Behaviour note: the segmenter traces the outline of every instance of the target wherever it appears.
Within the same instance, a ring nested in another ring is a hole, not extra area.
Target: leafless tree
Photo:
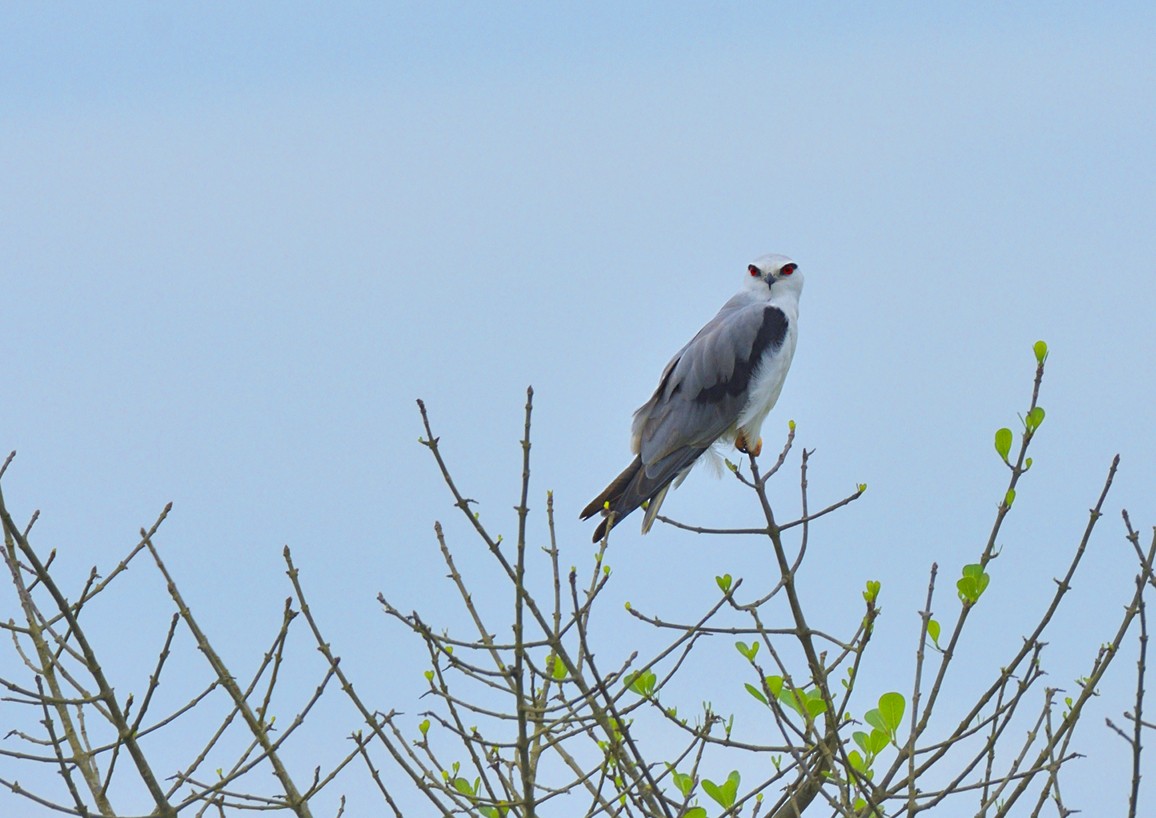
[[[1045,636],[1060,608],[1084,559],[1117,470],[1115,457],[1048,606],[1021,623],[1023,642],[998,662],[988,682],[953,698],[951,721],[941,711],[962,639],[976,630],[970,614],[985,601],[1001,531],[1031,461],[1027,452],[1045,417],[1038,401],[1047,352],[1041,341],[1032,393],[1019,436],[1001,428],[994,443],[1009,472],[986,544],[943,599],[938,565],[930,565],[910,687],[864,702],[862,668],[880,620],[880,583],[866,581],[859,610],[847,611],[840,634],[813,628],[815,606],[795,581],[807,556],[812,523],[856,501],[865,486],[812,512],[808,489],[808,450],[797,457],[802,514],[791,521],[777,518],[766,486],[782,477],[795,452],[794,426],[774,462],[731,464],[737,490],[747,491],[762,520],[755,528],[715,529],[658,519],[708,537],[742,537],[766,552],[771,581],[717,576],[718,597],[702,610],[630,611],[621,623],[657,635],[659,648],[608,659],[616,648],[596,645],[591,616],[604,616],[609,537],[584,569],[563,566],[555,533],[553,499],[547,494],[544,533],[532,534],[529,507],[532,389],[525,404],[522,477],[513,543],[494,535],[453,477],[424,405],[418,401],[426,445],[457,508],[498,569],[511,604],[495,612],[477,602],[475,580],[460,572],[440,522],[433,536],[448,573],[448,599],[456,599],[472,626],[469,634],[449,633],[420,611],[404,612],[379,595],[386,616],[425,646],[428,706],[417,725],[398,718],[398,710],[364,701],[314,616],[289,548],[284,552],[292,593],[267,653],[243,682],[226,664],[179,591],[155,541],[167,508],[119,564],[102,577],[95,568],[74,599],[54,579],[54,551],[44,558],[30,542],[35,518],[19,527],[0,498],[8,570],[19,614],[4,622],[15,658],[0,677],[7,713],[37,713],[36,729],[13,729],[0,751],[0,785],[46,811],[74,815],[122,816],[112,792],[146,793],[153,815],[226,814],[243,810],[283,810],[308,817],[317,795],[343,771],[343,788],[357,774],[396,816],[419,797],[438,815],[525,816],[544,814],[627,816],[911,816],[949,804],[980,816],[1037,815],[1049,804],[1061,815],[1072,814],[1060,791],[1086,705],[1128,639],[1139,644],[1135,701],[1124,726],[1108,724],[1127,744],[1133,764],[1129,816],[1139,815],[1145,713],[1146,597],[1155,587],[1156,532],[1146,544],[1124,513],[1125,536],[1137,563],[1135,586],[1105,593],[1105,605],[1123,604],[1118,626],[1089,660],[1078,691],[1066,696],[1044,683]],[[115,592],[131,562],[149,559],[168,589],[175,610],[140,698],[115,692],[84,616],[94,597]],[[323,696],[340,697],[358,712],[349,753],[329,766],[294,776],[282,752]],[[324,670],[288,725],[274,725],[269,703],[287,670],[289,635],[299,621],[324,658]],[[732,640],[747,682],[701,692],[709,701],[690,711],[678,706],[675,679],[718,639]],[[153,702],[179,633],[188,636],[209,667],[208,682],[179,706],[156,714]],[[178,769],[158,769],[149,742],[192,716],[215,729]],[[755,706],[766,720],[765,740],[753,742],[735,729],[734,695]],[[56,769],[59,781],[35,789],[21,785],[19,771],[45,765]]]

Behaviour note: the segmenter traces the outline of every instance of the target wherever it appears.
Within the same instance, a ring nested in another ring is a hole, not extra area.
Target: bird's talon
[[[757,440],[753,446],[749,444],[742,432],[736,435],[735,444],[736,449],[745,454],[749,454],[757,458],[761,454],[762,446],[762,441],[761,437]]]

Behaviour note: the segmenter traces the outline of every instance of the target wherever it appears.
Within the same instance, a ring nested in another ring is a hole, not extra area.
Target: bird
[[[803,277],[796,262],[782,254],[766,254],[754,260],[745,269],[742,287],[667,364],[651,397],[634,413],[631,436],[632,463],[580,512],[583,521],[601,512],[604,516],[592,536],[596,543],[629,514],[647,503],[641,533],[648,533],[669,490],[680,485],[697,461],[717,444],[732,444],[741,452],[757,457],[762,451],[761,426],[781,393],[796,348],[799,299],[803,288]]]

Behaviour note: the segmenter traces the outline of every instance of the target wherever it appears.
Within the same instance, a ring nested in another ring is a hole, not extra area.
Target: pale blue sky
[[[873,666],[880,686],[904,689],[930,562],[940,562],[942,619],[953,610],[952,578],[979,554],[1006,478],[990,439],[1027,404],[1036,338],[1053,348],[1041,403],[1048,412],[972,637],[977,668],[1015,643],[1068,558],[1114,452],[1124,457],[1090,566],[1057,633],[1050,685],[1069,686],[1114,627],[1134,573],[1117,518],[1124,505],[1143,529],[1155,521],[1156,439],[1152,421],[1156,288],[1156,14],[1148,4],[981,4],[641,5],[385,4],[119,4],[112,8],[10,3],[0,9],[0,351],[0,450],[20,452],[3,485],[18,517],[42,509],[36,540],[79,578],[93,562],[107,569],[170,499],[175,507],[160,539],[190,601],[237,662],[254,661],[276,628],[286,594],[279,551],[289,543],[337,649],[384,709],[419,711],[420,655],[376,609],[376,592],[436,615],[446,597],[430,527],[442,518],[467,567],[486,563],[454,516],[423,448],[414,398],[424,397],[462,485],[498,530],[513,533],[524,387],[537,389],[533,505],[554,489],[565,560],[585,565],[590,527],[576,513],[626,462],[630,412],[648,396],[664,363],[737,287],[747,261],[767,251],[790,253],[807,275],[796,364],[764,431],[773,450],[792,417],[812,458],[813,505],[870,484],[859,504],[813,528],[805,587],[825,624],[847,630],[864,580],[882,579],[884,609]],[[624,599],[655,612],[697,611],[723,571],[755,578],[769,569],[763,547],[660,530],[641,539],[633,520],[616,531],[615,578],[603,623],[625,634],[618,651],[652,638],[617,620]],[[736,486],[697,474],[664,507],[686,522],[751,524],[757,510]],[[1095,716],[1079,735],[1086,780],[1105,779],[1123,804],[1122,745]],[[142,568],[97,617],[168,618],[162,587]],[[355,722],[344,712],[317,728],[318,744],[336,757]],[[1122,660],[1101,715],[1119,716],[1132,667]],[[785,515],[797,506],[790,478],[776,488]],[[306,643],[298,664],[317,671]],[[341,787],[356,798],[360,772]]]

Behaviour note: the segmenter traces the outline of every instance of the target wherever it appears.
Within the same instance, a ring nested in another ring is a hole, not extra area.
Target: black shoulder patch
[[[747,389],[755,368],[767,349],[776,349],[782,345],[788,329],[788,321],[782,310],[773,306],[767,306],[764,310],[763,321],[755,338],[749,358],[737,360],[731,378],[724,382],[720,382],[700,391],[695,400],[701,403],[710,403],[722,400],[727,396],[736,396]]]

